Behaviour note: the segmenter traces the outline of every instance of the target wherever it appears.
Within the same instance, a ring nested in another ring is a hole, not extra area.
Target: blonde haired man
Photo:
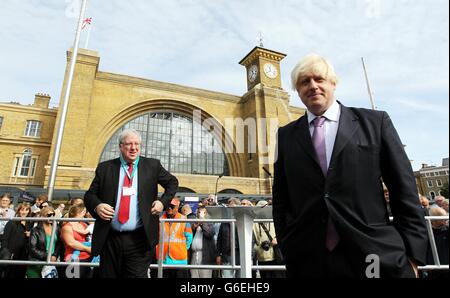
[[[415,181],[411,166],[400,139],[389,117],[386,112],[347,107],[336,100],[334,94],[339,80],[329,60],[315,54],[311,54],[302,59],[291,72],[292,84],[308,111],[302,117],[278,130],[278,157],[274,167],[273,206],[273,216],[278,240],[285,258],[288,275],[292,277],[367,277],[367,257],[378,256],[380,277],[417,277],[417,263],[426,264],[427,235],[425,223],[417,197]],[[382,180],[389,191],[389,199],[395,222],[390,224],[383,192]]]

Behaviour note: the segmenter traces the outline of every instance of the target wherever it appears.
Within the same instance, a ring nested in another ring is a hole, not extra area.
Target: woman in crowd
[[[46,261],[48,251],[51,251],[51,261],[56,262],[63,246],[61,241],[59,238],[59,230],[58,225],[55,225],[56,230],[55,239],[51,248],[50,247],[50,242],[53,226],[53,221],[43,221],[45,222],[40,222],[31,230],[30,237],[29,260],[34,261]],[[41,278],[41,271],[43,266],[39,265],[30,265],[27,269],[26,276],[29,278]],[[40,217],[53,217],[55,214],[53,207],[49,206],[42,208],[39,213]]]
[[[193,238],[193,242],[190,249],[190,265],[215,265],[216,249],[214,238],[214,234],[215,232],[213,223],[201,222],[203,223],[196,223],[192,224]],[[212,270],[208,269],[191,269],[191,278],[212,278]],[[203,206],[199,206],[197,210],[197,218],[204,219],[208,217],[206,208]]]
[[[2,239],[1,246],[3,251],[8,251],[9,259],[16,260],[28,260],[28,245],[32,223],[24,221],[9,221],[6,225]],[[14,265],[12,266],[8,266],[4,272],[4,277],[9,278],[25,278],[26,269],[26,265]],[[31,207],[29,203],[22,203],[18,205],[15,217],[20,217],[25,218],[29,216],[31,211]]]
[[[61,232],[61,237],[65,245],[64,261],[68,262],[72,261],[85,263],[91,262],[91,247],[87,237],[89,235],[88,224],[84,222],[65,222],[62,227]],[[80,205],[75,205],[70,208],[68,213],[70,218],[84,218],[86,214],[86,207],[81,203]],[[80,266],[79,270],[80,278],[92,278],[92,269],[88,266]]]

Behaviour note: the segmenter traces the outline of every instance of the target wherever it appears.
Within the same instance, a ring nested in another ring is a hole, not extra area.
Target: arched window
[[[189,188],[185,187],[178,187],[178,189],[177,193],[196,193],[195,191]]]
[[[32,156],[32,151],[30,148],[26,148],[23,152],[22,155],[16,155],[14,163],[13,173],[12,177],[34,177],[36,168],[37,158]]]
[[[118,143],[118,137],[121,131],[128,128],[132,128],[138,131],[142,135],[141,154],[142,156],[155,158],[160,160],[165,169],[173,173],[180,173],[210,175],[229,175],[228,163],[225,155],[221,147],[221,143],[205,128],[200,124],[193,121],[190,117],[172,112],[154,112],[145,114],[134,119],[127,123],[116,132],[107,143],[100,158],[100,162],[118,157],[120,153]]]
[[[243,193],[238,190],[234,189],[225,189],[220,191],[217,193],[224,194],[241,194]]]

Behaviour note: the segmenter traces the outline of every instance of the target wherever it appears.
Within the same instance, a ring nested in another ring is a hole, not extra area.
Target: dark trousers
[[[353,269],[349,261],[350,256],[345,253],[344,249],[339,242],[333,251],[328,251],[325,246],[319,249],[321,256],[314,258],[314,261],[306,255],[303,259],[300,255],[296,263],[288,262],[286,263],[287,273],[287,277],[316,278],[358,278],[359,276],[353,272]],[[309,268],[305,271],[305,264]]]
[[[109,233],[101,253],[98,273],[98,277],[103,278],[148,278],[148,270],[152,257],[152,250],[150,250],[144,228],[140,228],[130,232],[117,232],[111,229]]]
[[[188,278],[190,277],[189,272],[187,269],[164,269],[163,272],[163,278]]]
[[[286,278],[286,274],[284,270],[278,271],[280,270],[260,270],[260,274],[261,278]],[[265,261],[267,262],[260,261],[259,260],[258,265],[264,266],[267,265],[276,266],[281,265],[275,260],[271,261]]]
[[[302,267],[302,258],[299,258],[298,263],[287,263],[287,277],[299,277],[306,278],[310,277],[317,278],[366,278],[366,269],[369,263],[358,263],[355,266],[354,255],[345,250],[344,246],[339,243],[334,250],[330,252],[324,246],[321,258],[316,258],[314,263],[307,265],[312,266],[310,270],[305,270],[304,263]],[[380,277],[397,278],[414,278],[415,276],[414,272],[408,261],[398,272],[383,272],[383,268],[380,268]]]

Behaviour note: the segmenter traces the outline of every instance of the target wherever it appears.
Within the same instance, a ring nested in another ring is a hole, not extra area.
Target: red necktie
[[[128,171],[129,175],[125,174],[125,176],[123,184],[121,196],[121,200],[118,215],[118,221],[122,224],[126,223],[128,221],[129,217],[130,199],[130,195],[126,196],[123,194],[123,190],[125,187],[129,187],[133,184],[130,178],[132,174],[133,170],[133,163],[129,163]]]

